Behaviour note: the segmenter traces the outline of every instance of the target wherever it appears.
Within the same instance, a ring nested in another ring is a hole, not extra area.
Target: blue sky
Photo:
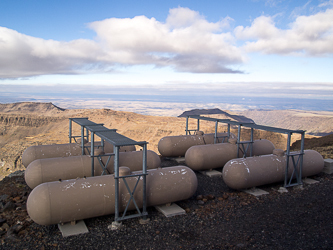
[[[333,0],[306,1],[280,0],[198,1],[136,1],[88,0],[72,1],[68,0],[46,1],[28,0],[30,1],[2,0],[0,4],[0,85],[12,86],[25,85],[54,86],[68,85],[113,86],[121,87],[149,85],[176,88],[180,86],[218,86],[218,90],[225,86],[228,91],[237,91],[239,87],[246,88],[254,95],[259,91],[261,95],[274,96],[286,94],[275,90],[289,88],[309,98],[330,99],[333,91]]]

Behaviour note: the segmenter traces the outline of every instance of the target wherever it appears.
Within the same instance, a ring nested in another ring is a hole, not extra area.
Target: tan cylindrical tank
[[[197,135],[190,135],[170,136],[164,137],[159,141],[158,145],[158,149],[161,155],[167,157],[173,157],[184,156],[187,150],[191,147],[197,145],[214,144],[214,139],[215,133],[208,134],[204,134],[200,130]],[[217,136],[219,137],[228,136],[228,133],[218,133]],[[221,143],[223,140],[223,138],[218,138],[216,143]],[[235,137],[234,134],[230,134],[231,139]],[[227,138],[224,140],[227,141]]]
[[[75,156],[82,155],[81,145],[76,143],[68,143],[66,144],[43,145],[41,145],[28,147],[22,154],[22,164],[26,167],[33,161],[37,159],[54,158],[62,157]],[[105,142],[104,149],[105,153],[113,153],[113,145],[109,143]],[[121,152],[130,151],[135,151],[135,145],[127,146],[119,148]],[[95,142],[95,146],[101,145],[101,142]],[[89,146],[92,144],[88,143],[84,146]],[[86,149],[84,154],[89,154]]]
[[[64,180],[87,177],[91,176],[91,157],[87,155],[57,158],[38,159],[29,164],[25,172],[25,180],[28,186],[32,189],[42,183],[60,180]],[[143,158],[142,160],[143,152],[141,151],[133,151],[129,152],[119,152],[119,166],[125,166],[129,167],[131,171],[137,171],[142,170]],[[150,150],[147,150],[147,168],[151,169],[160,167],[161,161],[159,156],[154,152]],[[103,170],[97,158],[95,156],[94,163],[94,176],[100,176]],[[107,167],[110,174],[114,173],[114,157],[112,155]],[[104,166],[108,160],[108,156],[103,156],[102,160]]]
[[[69,180],[58,182],[50,182],[44,183],[36,187],[30,194],[27,201],[27,212],[32,220],[41,225],[50,225],[111,214],[115,214],[115,180],[113,175],[106,175],[108,176],[90,177],[85,179]],[[194,172],[190,169],[184,166],[177,166],[168,168],[148,170],[146,181],[147,206],[160,205],[187,199],[195,194],[197,187],[197,178]],[[123,181],[119,181],[119,212],[124,211],[130,196]],[[142,207],[143,185],[140,180],[134,194],[134,199],[140,209]],[[138,177],[128,177],[126,180],[131,190],[133,190]],[[132,200],[129,206],[129,210],[136,209]]]
[[[237,145],[234,143],[237,141],[230,143],[209,144],[205,145],[192,146],[188,149],[185,155],[185,161],[187,166],[194,170],[199,171],[217,168],[222,168],[229,160],[237,158]],[[264,139],[265,140],[255,140],[253,144],[253,155],[259,155],[272,154],[274,149],[273,143],[269,141]],[[239,153],[239,157],[244,157],[242,152],[240,149]],[[235,139],[231,139],[230,141],[237,140]],[[249,149],[248,154],[249,156]]]
[[[243,159],[234,159],[225,164],[223,171],[223,180],[230,188],[237,189],[243,189],[284,181],[285,177],[286,158],[287,158],[283,151],[276,149],[273,154],[256,157],[250,157]],[[305,150],[303,157],[302,177],[314,175],[320,173],[324,166],[324,161],[322,156],[317,152],[313,150]],[[293,169],[292,160],[290,156],[288,173],[290,179]]]
[[[266,139],[258,139],[260,140],[255,140],[253,145],[252,156],[256,156],[272,154],[275,148],[274,144],[270,141]],[[250,156],[250,149],[248,149],[247,156]],[[244,154],[240,154],[241,155],[240,157],[244,156],[242,155]],[[246,149],[246,146],[245,147]]]

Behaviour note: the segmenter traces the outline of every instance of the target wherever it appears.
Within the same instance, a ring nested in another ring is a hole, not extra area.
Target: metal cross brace
[[[118,220],[122,220],[130,218],[138,217],[149,214],[147,212],[145,213],[141,212],[134,198],[134,194],[141,178],[141,176],[148,175],[146,174],[138,174],[134,175],[120,176],[117,178],[114,179],[123,179],[124,182],[129,194],[130,194],[130,198],[128,202],[121,218],[118,218]],[[128,209],[129,205],[132,200],[135,206],[138,213],[139,214],[125,216]],[[127,177],[135,177],[133,176],[138,176],[138,178],[132,192],[126,180]]]
[[[96,156],[99,162],[101,167],[102,167],[102,171],[103,170],[101,175],[104,175],[107,171],[107,174],[110,174],[109,169],[108,171],[107,167],[110,161],[111,157],[112,156],[115,154],[106,154],[104,155],[100,155]],[[102,159],[101,157],[103,156],[108,156],[107,163],[106,161],[105,165],[103,164]]]
[[[302,181],[301,178],[302,175],[301,170],[302,170],[299,166],[298,168],[300,161],[301,163],[301,157],[302,159],[303,155],[302,153],[298,154],[292,154],[288,155],[287,160],[287,168],[286,172],[288,173],[289,163],[289,156],[291,157],[293,166],[293,171],[287,185],[286,186],[300,185]],[[296,179],[297,182],[294,184],[291,183],[294,178],[295,175]],[[295,157],[298,156],[297,159],[296,163],[295,161]]]
[[[240,144],[242,148],[241,150],[243,153],[243,158],[246,158],[246,156],[250,146],[250,144],[252,148],[252,143],[254,142],[250,141],[242,141],[244,142],[240,142],[236,143],[238,144],[237,154],[237,158],[239,158],[239,154]],[[244,144],[247,144],[246,149],[244,145]],[[250,156],[251,158],[252,154],[252,152]]]

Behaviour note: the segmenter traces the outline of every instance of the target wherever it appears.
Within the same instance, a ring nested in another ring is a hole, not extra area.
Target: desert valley
[[[269,194],[257,197],[230,188],[222,181],[222,177],[211,178],[197,172],[198,188],[194,197],[176,203],[186,211],[186,215],[166,218],[152,207],[148,210],[150,221],[147,225],[141,225],[135,220],[127,220],[119,231],[110,231],[108,227],[114,219],[112,215],[84,220],[90,233],[63,238],[56,225],[42,226],[33,222],[27,213],[26,202],[31,189],[25,184],[22,160],[22,154],[29,146],[68,143],[69,125],[69,118],[86,117],[96,123],[103,123],[106,128],[115,129],[119,133],[137,141],[147,141],[149,149],[159,154],[157,144],[165,136],[185,134],[186,115],[200,114],[204,116],[258,124],[288,129],[306,130],[305,149],[317,150],[325,159],[333,157],[333,112],[323,111],[277,110],[250,110],[235,112],[217,109],[207,110],[185,110],[179,117],[142,115],[132,112],[117,111],[109,109],[64,109],[51,103],[21,102],[23,103],[0,104],[0,174],[1,178],[0,209],[0,236],[3,249],[105,249],[125,249],[129,248],[144,249],[175,249],[179,248],[192,249],[278,249],[295,247],[299,249],[330,248],[333,244],[330,234],[333,228],[331,208],[333,204],[331,197],[333,189],[333,178],[330,174],[321,173],[313,177],[318,183],[313,185],[305,185],[299,188],[290,188],[284,193],[279,192],[282,183],[266,185],[262,187]],[[253,139],[269,139],[276,148],[286,150],[287,142],[287,135],[259,130],[255,130]],[[213,133],[215,129],[215,122],[200,121],[200,129],[205,133]],[[295,134],[292,138],[292,150],[300,150],[300,136]],[[161,157],[163,166],[175,166],[178,162]],[[246,140],[250,139],[250,129],[242,129],[241,139]],[[73,125],[73,133],[80,136],[80,126]],[[222,132],[227,130],[226,125],[220,124],[217,131]],[[190,120],[189,127],[196,128],[196,119]],[[230,131],[237,135],[237,127],[232,127]]]
[[[80,117],[88,117],[91,121],[104,124],[107,128],[116,129],[119,133],[137,141],[148,141],[148,148],[158,153],[157,146],[160,139],[166,136],[185,134],[186,117],[171,117],[142,115],[132,112],[116,111],[108,109],[63,109],[50,103],[23,102],[10,104],[0,104],[0,175],[4,177],[14,171],[22,169],[21,158],[23,152],[28,146],[36,145],[68,143],[69,118]],[[323,111],[277,110],[251,110],[236,112],[216,110],[212,114],[202,115],[215,118],[228,119],[244,122],[253,121],[257,124],[289,129],[306,130],[306,138],[319,138],[306,141],[306,146],[312,141],[325,141],[324,145],[318,144],[319,150],[326,159],[332,157],[332,150],[329,146],[332,141],[333,125],[333,112]],[[255,139],[267,139],[273,142],[276,148],[286,149],[287,135],[263,131],[255,131]],[[214,133],[215,123],[207,121],[201,121],[200,128],[204,133]],[[242,139],[249,140],[250,130],[242,129]],[[198,114],[207,113],[207,110],[191,110],[186,114]],[[217,131],[222,132],[227,130],[226,126],[220,125]],[[73,133],[80,134],[80,126],[74,127]],[[190,120],[190,127],[196,128],[196,120]],[[293,135],[292,143],[300,139],[298,135]],[[237,127],[230,130],[237,135]],[[325,138],[320,136],[327,135]]]

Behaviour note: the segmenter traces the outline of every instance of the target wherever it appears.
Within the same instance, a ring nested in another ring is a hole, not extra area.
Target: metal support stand
[[[225,141],[226,138],[228,140],[230,137],[230,128],[228,129],[229,131],[227,136],[219,137],[218,136],[218,131],[217,133],[218,127],[218,120],[216,120],[215,123],[215,129],[214,140],[214,144],[219,143],[219,139],[218,141],[219,138],[223,138],[222,141],[223,144]]]
[[[147,143],[142,143],[143,151],[143,170],[141,174],[129,175],[123,176],[119,176],[119,146],[114,146],[114,151],[115,155],[114,160],[114,168],[115,188],[115,221],[118,222],[122,220],[134,218],[139,217],[143,217],[144,220],[146,220],[148,214],[146,210],[146,186],[147,164]],[[122,179],[130,196],[130,198],[121,217],[119,214],[119,185],[120,179]],[[140,180],[142,180],[143,190],[142,213],[135,200],[134,195]],[[138,177],[137,181],[132,191],[127,183],[126,178],[130,177]],[[127,215],[126,214],[131,201],[132,201],[136,208],[137,214]]]
[[[305,132],[301,133],[301,151],[299,152],[290,152],[290,148],[291,138],[292,132],[288,133],[288,134],[286,158],[285,179],[284,183],[284,187],[289,187],[303,184],[302,179],[302,168],[303,164],[304,146],[304,133]],[[289,174],[289,170],[291,166],[292,170],[292,172],[290,176]],[[295,178],[297,182],[292,182]],[[290,159],[291,161],[292,164],[290,164]]]
[[[82,155],[86,154],[85,153],[85,149],[87,149],[89,155],[92,152],[89,152],[89,148],[88,146],[84,146],[85,142],[89,142],[89,129],[87,128],[88,126],[93,127],[91,126],[103,127],[104,129],[108,129],[104,127],[102,123],[98,124],[88,120],[88,118],[69,118],[69,143],[72,143],[72,137],[76,143],[77,142],[76,138],[81,138],[81,143]],[[81,135],[79,136],[73,136],[72,133],[72,122],[74,122],[80,125],[81,127]],[[104,147],[103,141],[102,143],[102,147]]]
[[[284,186],[287,187],[298,185],[302,185],[302,169],[303,165],[304,145],[304,140],[305,130],[291,130],[272,127],[266,126],[258,125],[254,123],[243,123],[232,121],[229,119],[220,119],[205,117],[198,115],[191,115],[187,116],[186,123],[186,136],[188,133],[188,119],[193,118],[199,120],[215,121],[215,133],[214,144],[217,140],[217,126],[218,122],[227,123],[228,125],[228,138],[230,138],[230,125],[237,125],[238,127],[237,146],[238,144],[237,153],[237,157],[239,157],[239,152],[242,148],[245,158],[250,149],[250,156],[253,156],[253,149],[254,137],[253,135],[254,129],[258,129],[277,133],[281,133],[288,134],[287,150],[286,155],[287,159],[285,174],[285,181]],[[290,152],[290,148],[291,136],[294,132],[295,133],[301,134],[301,152]],[[241,126],[251,128],[251,137],[250,141],[241,141]],[[288,175],[290,166],[289,161],[291,161],[293,170],[290,177]],[[296,178],[296,183],[292,183],[292,180]],[[245,143],[247,145],[245,148]]]
[[[187,116],[186,119],[186,125],[185,132],[186,130],[186,135],[190,135],[191,133],[191,131],[199,131],[200,129],[200,120],[216,121],[215,122],[215,129],[214,140],[214,144],[216,144],[217,143],[219,138],[223,138],[222,141],[222,143],[226,141],[225,140],[226,138],[230,138],[230,124],[228,124],[228,134],[227,136],[219,137],[217,136],[218,122],[226,123],[231,120],[227,119],[218,119],[207,117],[202,117],[197,115],[193,115],[191,116]],[[192,118],[197,119],[197,129],[191,129],[193,130],[188,129],[188,122],[189,118]]]
[[[186,120],[186,130],[185,128],[186,135],[191,135],[191,131],[194,132],[199,131],[199,125],[200,127],[199,118],[197,121],[197,129],[188,129],[189,124],[188,123],[189,118],[187,115]]]
[[[115,129],[109,129],[103,126],[103,124],[97,124],[88,120],[88,118],[70,118],[69,133],[70,140],[75,137],[72,134],[72,120],[80,125],[81,125],[81,138],[82,142],[86,136],[88,141],[88,135],[90,130],[91,142],[90,148],[91,166],[91,176],[94,176],[94,168],[95,158],[96,156],[102,168],[102,175],[110,173],[108,172],[107,167],[112,156],[114,156],[114,167],[115,189],[115,224],[119,224],[119,221],[136,217],[142,217],[145,221],[148,215],[146,207],[147,206],[146,187],[147,165],[147,142],[137,142],[131,139],[117,133]],[[142,173],[133,175],[119,176],[119,150],[121,146],[126,146],[129,145],[137,145],[142,147],[143,158],[142,169]],[[130,196],[129,200],[124,211],[120,217],[119,212],[119,185],[120,179],[122,179]],[[105,141],[113,145],[114,152],[111,154],[95,155],[95,134],[101,138],[101,146],[104,152],[104,143]],[[141,212],[134,197],[139,181],[142,181],[142,187],[143,191],[142,200],[142,210]],[[132,191],[126,180],[128,177],[139,177]],[[132,201],[138,213],[131,215],[126,215],[129,206]],[[104,165],[101,156],[109,156],[107,161]],[[83,133],[85,128],[87,131],[86,135]],[[84,148],[82,143],[82,147],[84,153]]]

